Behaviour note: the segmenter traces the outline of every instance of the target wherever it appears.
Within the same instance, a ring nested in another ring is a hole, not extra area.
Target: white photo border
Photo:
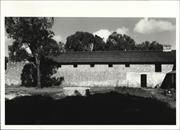
[[[180,90],[179,86],[180,84],[178,79],[180,79],[179,74],[179,52],[180,48],[179,43],[179,35],[180,37],[179,28],[179,11],[180,13],[179,7],[180,3],[178,0],[174,1],[169,0],[161,1],[101,1],[16,1],[1,1],[1,128],[4,129],[139,129],[180,129],[179,122],[179,116],[180,103],[179,105]],[[20,17],[25,17],[23,16],[32,17],[43,17],[41,16],[48,17],[143,17],[172,18],[176,18],[176,65],[176,93],[176,125],[5,125],[5,65],[5,22],[5,17],[11,17],[9,16]]]

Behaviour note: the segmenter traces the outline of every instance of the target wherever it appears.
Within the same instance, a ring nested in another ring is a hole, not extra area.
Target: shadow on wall
[[[166,75],[162,83],[161,88],[165,89],[169,89],[172,88],[176,89],[176,71],[174,70],[170,72],[166,74]]]

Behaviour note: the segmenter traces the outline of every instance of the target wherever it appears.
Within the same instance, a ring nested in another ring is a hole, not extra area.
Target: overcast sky
[[[130,36],[134,39],[137,44],[147,40],[149,41],[153,41],[155,40],[162,44],[171,44],[174,50],[176,46],[176,35],[175,37],[176,31],[176,19],[174,18],[72,18],[66,17],[68,18],[55,18],[55,22],[53,28],[52,28],[55,33],[54,39],[58,42],[61,41],[65,43],[66,41],[67,36],[74,34],[76,31],[80,31],[89,32],[98,35],[104,39],[105,42],[106,40],[111,33],[115,31],[121,34],[126,34]],[[6,37],[6,55],[8,55],[8,47],[12,42],[12,40]]]

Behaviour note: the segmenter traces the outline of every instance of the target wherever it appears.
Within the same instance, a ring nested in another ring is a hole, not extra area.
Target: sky
[[[133,38],[135,40],[136,44],[142,43],[144,41],[156,41],[160,43],[161,44],[167,44],[171,45],[174,50],[176,47],[176,19],[174,18],[121,18],[115,17],[117,18],[112,18],[84,17],[80,18],[76,17],[73,18],[69,17],[56,17],[55,20],[52,30],[53,30],[55,34],[54,39],[58,42],[60,41],[66,43],[66,38],[71,35],[75,33],[77,31],[89,32],[95,35],[97,35],[101,37],[106,41],[106,40],[111,33],[115,31],[118,33],[122,34],[126,34]],[[7,35],[5,38],[5,43],[6,57],[8,54],[8,45],[12,44],[12,39],[7,38]]]

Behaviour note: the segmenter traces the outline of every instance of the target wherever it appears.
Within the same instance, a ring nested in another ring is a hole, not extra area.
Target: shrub
[[[52,77],[53,74],[57,72],[57,68],[56,64],[48,60],[49,59],[42,58],[41,61],[40,69],[41,77],[41,83],[42,87],[57,86],[61,84],[62,82],[63,80],[64,82],[64,77],[56,77],[58,78]],[[33,62],[26,64],[23,69],[22,71],[21,78],[22,86],[31,87],[29,86],[35,87],[37,84],[37,71],[36,67],[33,63]]]
[[[35,67],[32,63],[27,63],[29,64],[25,64],[25,66],[24,66],[22,71],[21,78],[22,86],[25,86],[27,87],[34,86],[32,87],[36,86],[37,82],[37,71]]]

